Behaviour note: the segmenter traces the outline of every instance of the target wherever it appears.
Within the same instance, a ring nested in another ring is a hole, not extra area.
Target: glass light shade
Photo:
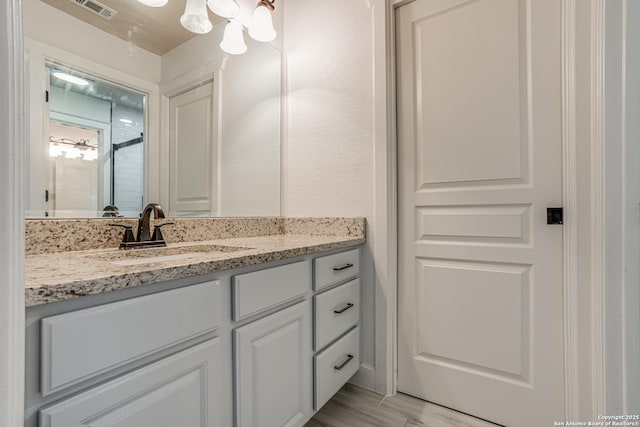
[[[277,34],[273,26],[272,16],[270,10],[264,6],[258,6],[254,11],[250,28],[249,29],[249,34],[254,40],[262,42],[269,42],[275,39]]]
[[[194,33],[201,34],[208,33],[212,28],[212,24],[208,18],[206,0],[187,0],[184,14],[181,16],[180,21],[184,28]]]
[[[238,21],[232,20],[225,27],[223,39],[219,46],[224,52],[235,55],[239,55],[245,53],[247,50],[247,46],[244,40],[243,27]]]
[[[222,17],[227,18],[234,18],[238,16],[240,12],[240,8],[238,4],[235,0],[208,0],[208,6],[211,11],[216,14]]]
[[[141,3],[147,6],[154,7],[160,7],[165,6],[168,2],[168,0],[137,0]]]

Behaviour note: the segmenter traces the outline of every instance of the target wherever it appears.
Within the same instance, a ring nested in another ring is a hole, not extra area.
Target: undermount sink
[[[87,255],[88,259],[111,262],[116,265],[127,266],[152,263],[174,261],[196,257],[206,254],[217,253],[221,254],[247,250],[251,248],[220,245],[208,245],[195,245],[172,247],[162,247],[142,249],[138,249],[120,250],[115,252]]]

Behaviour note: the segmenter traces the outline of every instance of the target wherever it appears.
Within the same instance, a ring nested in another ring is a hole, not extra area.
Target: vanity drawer
[[[308,261],[299,262],[240,275],[234,276],[232,289],[233,297],[233,320],[238,321],[297,298],[306,294],[311,287],[311,280],[310,265]]]
[[[222,375],[220,338],[215,338],[161,360],[40,410],[39,427],[119,426],[182,426],[219,427],[225,425],[220,422],[220,380]]]
[[[314,382],[315,386],[314,401],[314,409],[319,410],[359,369],[360,353],[359,355],[360,344],[359,327],[356,327],[332,345],[314,357]]]
[[[343,333],[358,323],[360,316],[360,279],[355,279],[328,291],[319,294],[314,297],[315,329],[314,347],[317,352]]]
[[[123,365],[215,329],[220,324],[220,286],[218,280],[200,284],[54,316],[43,318],[41,322],[41,394],[45,396],[98,374]]]
[[[359,260],[360,256],[359,249],[356,249],[345,252],[321,257],[314,259],[314,266],[315,274],[314,289],[318,290],[358,275],[359,271]]]

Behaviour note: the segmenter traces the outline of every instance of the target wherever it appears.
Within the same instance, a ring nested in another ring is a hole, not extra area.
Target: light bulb
[[[184,14],[181,16],[180,21],[184,28],[194,33],[201,34],[208,33],[212,28],[212,24],[208,18],[206,0],[187,0]]]
[[[216,14],[222,17],[227,18],[234,18],[238,16],[240,12],[240,8],[238,4],[235,0],[208,0],[208,6],[211,11]]]
[[[79,86],[85,86],[90,85],[88,81],[79,77],[62,72],[56,71],[57,72],[53,72],[53,75],[58,78],[62,80],[66,81]]]
[[[168,2],[168,0],[137,0],[141,3],[147,6],[154,7],[160,7],[165,6]]]
[[[235,55],[243,54],[247,51],[247,47],[245,43],[242,24],[235,20],[232,20],[225,26],[223,39],[219,46],[224,52]]]
[[[273,26],[271,11],[266,6],[259,5],[254,11],[250,28],[249,29],[249,34],[254,40],[262,42],[269,42],[275,39],[277,34]]]

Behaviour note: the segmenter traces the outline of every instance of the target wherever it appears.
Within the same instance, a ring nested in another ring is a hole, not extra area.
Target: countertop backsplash
[[[158,223],[173,222],[174,224],[163,228],[164,239],[169,243],[176,243],[205,241],[229,238],[238,238],[286,234],[365,237],[365,218],[311,218],[256,217],[254,218],[167,218],[153,221]],[[123,231],[121,227],[110,226],[114,223],[132,226],[135,234],[139,220],[128,218],[96,218],[92,219],[28,219],[25,223],[25,253],[29,255],[96,249],[117,248],[122,239]]]

